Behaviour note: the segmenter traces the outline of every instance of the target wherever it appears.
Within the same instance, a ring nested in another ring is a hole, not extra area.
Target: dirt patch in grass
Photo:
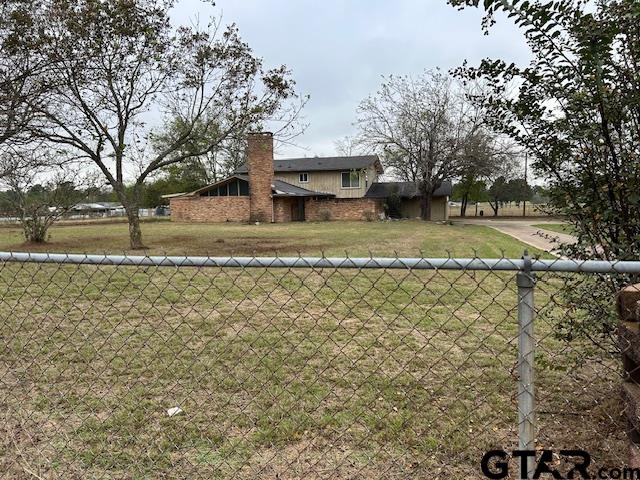
[[[310,241],[302,241],[298,238],[270,238],[258,237],[218,238],[213,237],[205,238],[196,238],[184,235],[173,235],[159,245],[154,245],[147,241],[147,249],[136,251],[130,251],[131,254],[144,254],[150,251],[156,254],[169,253],[169,249],[165,249],[163,245],[171,245],[172,253],[178,253],[174,251],[179,245],[183,246],[182,254],[188,254],[195,251],[199,254],[208,254],[212,256],[255,255],[296,254],[300,252],[312,250],[319,254],[331,246],[327,243]],[[78,250],[78,243],[74,240],[67,241],[54,241],[43,243],[26,242],[7,246],[9,251],[60,252]],[[82,238],[88,248],[82,252],[102,253],[93,251],[90,246],[102,243],[104,238],[95,236]],[[122,242],[119,250],[117,245],[111,244],[110,251],[120,252],[129,250],[127,244]]]
[[[292,237],[275,237],[275,238],[256,236],[241,236],[237,237],[212,237],[198,240],[200,248],[211,248],[210,252],[212,256],[222,256],[238,254],[247,255],[271,255],[275,253],[295,253],[307,250],[313,250],[320,252],[330,247],[329,243]],[[171,236],[172,243],[188,245],[194,242],[193,236]]]
[[[209,254],[213,256],[252,255],[296,254],[303,251],[310,251],[321,252],[331,247],[328,243],[316,241],[303,241],[299,238],[291,237],[278,237],[274,238],[253,236],[231,238],[211,237],[201,238],[185,235],[173,235],[158,245],[147,240],[147,249],[129,252],[133,254],[145,254],[145,251],[154,251],[156,254],[169,251],[164,249],[164,245],[171,245],[172,251],[182,244],[184,254],[195,251],[201,254]],[[78,241],[73,239],[66,241],[53,241],[42,243],[25,242],[6,246],[9,251],[61,252],[79,249]],[[98,245],[104,241],[103,237],[97,236],[88,236],[81,239],[87,248],[82,252],[101,253],[93,251],[92,245]],[[125,240],[121,238],[119,248],[117,244],[112,244],[109,250],[119,252],[129,250]]]

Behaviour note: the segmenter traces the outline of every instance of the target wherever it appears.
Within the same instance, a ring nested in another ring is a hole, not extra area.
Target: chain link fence
[[[143,257],[0,253],[0,478],[129,479],[157,478],[384,479],[483,478],[479,461],[487,450],[582,448],[591,454],[594,466],[624,466],[628,458],[624,407],[619,397],[622,369],[615,333],[615,291],[635,280],[640,264],[519,259]]]

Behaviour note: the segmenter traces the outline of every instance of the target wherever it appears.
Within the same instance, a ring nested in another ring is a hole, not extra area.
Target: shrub
[[[332,217],[331,212],[329,209],[322,209],[319,213],[320,220],[323,221],[330,221]]]
[[[376,213],[373,211],[368,210],[363,213],[363,215],[364,219],[368,222],[372,222],[376,220]]]
[[[401,209],[401,200],[399,195],[394,192],[386,199],[385,208],[385,212],[388,217],[393,218],[402,218]]]

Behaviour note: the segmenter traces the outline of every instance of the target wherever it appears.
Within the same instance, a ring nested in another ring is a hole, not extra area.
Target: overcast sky
[[[520,34],[508,20],[500,17],[488,36],[483,35],[481,28],[481,12],[474,9],[458,11],[441,0],[217,0],[216,7],[207,6],[198,0],[182,0],[174,14],[176,22],[185,23],[199,16],[202,22],[211,15],[222,15],[223,23],[236,23],[242,36],[269,67],[285,64],[291,69],[299,92],[311,96],[303,115],[310,125],[304,135],[295,141],[302,147],[283,147],[277,153],[278,157],[335,155],[334,141],[354,133],[355,110],[361,100],[378,89],[383,74],[418,74],[425,69],[439,67],[446,69],[458,66],[466,59],[473,65],[485,57],[497,57],[520,63],[528,62],[529,51]]]

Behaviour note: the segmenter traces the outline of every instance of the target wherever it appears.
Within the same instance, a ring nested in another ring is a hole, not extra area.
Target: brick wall
[[[250,221],[271,222],[273,214],[272,186],[274,173],[273,170],[273,138],[271,133],[257,133],[248,135],[248,154],[247,161],[250,189]]]
[[[286,198],[276,198],[273,200],[274,210],[274,221],[277,223],[284,222],[288,222],[292,221],[292,207],[296,199]]]
[[[171,213],[171,220],[176,221],[205,222],[248,222],[253,220],[250,213],[250,197],[195,197],[179,197],[170,199]],[[381,201],[374,199],[307,199],[305,205],[305,220],[310,221],[322,221],[329,220],[348,221],[360,221],[370,219],[377,220],[379,215],[383,210]],[[292,222],[292,203],[297,200],[286,198],[275,198],[273,202],[273,214],[276,222]]]
[[[205,222],[248,222],[250,218],[250,197],[201,197],[197,196],[195,197],[179,197],[170,199],[171,215],[171,220],[176,221]]]
[[[629,440],[629,466],[633,468],[640,468],[640,283],[623,288],[618,297],[618,310],[620,317],[618,332],[619,343],[622,354],[625,373],[625,380],[622,386],[622,396],[627,417],[627,428]]]
[[[354,199],[315,199],[311,198],[306,201],[305,208],[305,216],[307,221],[321,221],[328,220],[351,221],[361,221],[369,218],[375,220],[379,219],[379,214],[383,212],[382,201],[377,199],[364,198]]]

